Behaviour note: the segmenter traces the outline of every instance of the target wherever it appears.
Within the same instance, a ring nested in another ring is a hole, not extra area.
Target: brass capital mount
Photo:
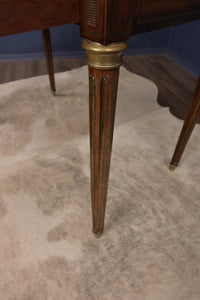
[[[118,68],[122,63],[122,57],[123,51],[127,48],[128,44],[127,42],[123,42],[110,44],[105,46],[105,45],[87,40],[83,40],[82,43],[82,47],[86,50],[87,58],[87,64],[91,67],[96,68],[94,69],[110,70]]]

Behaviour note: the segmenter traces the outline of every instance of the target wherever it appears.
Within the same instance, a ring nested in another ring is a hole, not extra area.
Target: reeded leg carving
[[[196,123],[200,114],[200,77],[199,79],[194,98],[185,121],[181,132],[170,164],[170,169],[173,170],[177,167],[183,154],[185,148],[188,142],[193,130]]]
[[[126,42],[104,46],[100,44],[83,40],[82,47],[86,50],[89,68],[89,96],[90,118],[90,143],[91,177],[91,192],[93,221],[93,232],[97,237],[101,235],[103,231],[107,196],[109,174],[111,155],[113,134],[118,83],[119,69],[122,59],[122,54],[127,46]]]
[[[55,96],[55,92],[56,90],[55,86],[54,71],[53,61],[52,50],[50,34],[50,30],[48,29],[43,29],[42,31],[44,47],[46,59],[47,66],[49,77],[51,90],[53,95]]]

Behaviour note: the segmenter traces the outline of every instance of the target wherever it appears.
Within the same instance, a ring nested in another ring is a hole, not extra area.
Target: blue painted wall
[[[20,34],[12,35],[4,37],[0,37],[0,59],[13,59],[34,58],[34,57],[38,58],[44,55],[42,36],[41,31],[31,31],[33,32],[28,32]],[[63,54],[67,56],[75,55],[79,55],[82,50],[80,45],[81,41],[79,34],[79,27],[75,25],[69,25],[65,26],[57,27],[51,29],[51,36],[54,55],[59,57]]]
[[[38,58],[43,56],[43,47],[42,36],[41,31],[34,31],[21,34],[13,35],[5,37],[0,37],[0,60],[11,59]],[[84,51],[81,47],[81,39],[79,33],[79,27],[75,25],[67,25],[65,26],[57,27],[51,29],[51,36],[53,51],[55,57],[76,57],[82,55],[86,55]],[[163,53],[168,43],[170,29],[165,29],[163,30],[156,31],[146,34],[144,34],[133,37],[129,40],[129,48],[127,53],[131,54],[154,53]]]
[[[173,58],[179,63],[185,67],[195,75],[199,77],[200,71],[200,41],[199,37],[200,33],[200,21],[189,23],[180,26],[172,27],[170,32],[168,45],[165,53]]]
[[[129,43],[129,47],[127,53],[128,54],[152,54],[163,53],[167,47],[170,34],[170,28],[166,28],[166,29],[159,30],[151,32],[138,35],[133,37],[128,41]]]
[[[126,54],[157,54],[165,53],[170,56],[198,77],[200,70],[200,40],[198,39],[200,30],[200,21],[174,27],[143,34],[132,37],[129,41],[129,47]],[[35,31],[4,37],[0,37],[0,60],[39,58],[44,57],[43,45],[41,31]],[[81,39],[79,35],[79,26],[73,25],[67,25],[65,26],[57,27],[51,29],[52,45],[53,47],[54,57],[73,57],[84,56],[85,54],[80,45],[81,43]]]

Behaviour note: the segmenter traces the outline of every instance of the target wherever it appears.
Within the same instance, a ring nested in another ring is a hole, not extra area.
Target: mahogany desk
[[[91,165],[91,190],[93,221],[93,232],[98,236],[103,232],[107,193],[114,123],[119,70],[122,60],[122,54],[127,46],[126,40],[131,36],[143,32],[196,20],[200,19],[200,0],[104,0],[0,0],[0,36],[28,31],[32,30],[43,29],[44,40],[52,90],[55,90],[52,73],[53,68],[52,63],[50,40],[48,34],[48,28],[55,26],[72,23],[80,25],[80,35],[85,39],[82,44],[87,54],[87,62],[89,66],[90,137]],[[194,126],[198,114],[200,109],[200,87],[196,92],[196,96],[185,124],[175,153],[171,163],[172,166],[176,166]]]

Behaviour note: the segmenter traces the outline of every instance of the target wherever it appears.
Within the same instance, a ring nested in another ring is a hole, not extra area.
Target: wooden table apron
[[[200,19],[200,0],[105,0],[6,0],[0,0],[0,36],[19,33],[32,30],[43,29],[66,24],[76,24],[80,25],[80,35],[87,40],[82,44],[87,53],[89,68],[90,128],[91,170],[91,186],[93,219],[93,232],[98,236],[103,232],[108,183],[114,121],[119,69],[122,53],[126,46],[125,40],[136,34]],[[193,128],[190,126],[189,134],[184,135],[185,130],[188,131],[188,126],[186,123],[183,135],[187,141]],[[194,100],[193,109],[200,106],[198,101],[200,93],[196,92],[198,99]],[[184,144],[177,149],[181,152],[186,144],[184,139]],[[189,123],[191,123],[191,111],[189,117]],[[195,119],[191,124],[195,123]]]

